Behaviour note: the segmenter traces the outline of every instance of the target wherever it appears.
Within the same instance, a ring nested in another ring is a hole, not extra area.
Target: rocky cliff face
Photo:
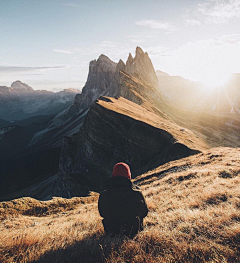
[[[137,47],[136,50],[136,54],[133,59],[130,54],[126,64],[120,59],[117,64],[104,55],[102,55],[96,60],[90,62],[89,68],[89,72],[86,84],[83,88],[82,93],[76,95],[74,102],[70,107],[56,116],[50,123],[48,129],[36,135],[31,143],[34,143],[40,140],[44,137],[52,138],[56,141],[56,135],[59,135],[57,140],[58,140],[60,144],[63,138],[63,134],[68,136],[76,133],[83,123],[86,113],[91,105],[101,96],[117,97],[121,96],[147,108],[155,110],[157,112],[161,102],[160,94],[159,93],[156,82],[156,75],[152,64],[148,54],[143,52],[141,48]],[[81,122],[75,121],[81,118]],[[60,129],[65,132],[59,132]]]
[[[148,52],[143,52],[143,50],[139,47],[137,47],[135,56],[134,59],[130,53],[126,64],[126,72],[131,75],[138,78],[143,81],[144,81],[149,84],[156,88],[158,88],[158,81],[154,68],[150,59],[147,53]]]
[[[69,138],[65,138],[65,141],[60,160],[60,177],[63,182],[61,192],[67,196],[80,195],[84,185],[92,190],[99,190],[104,188],[104,182],[111,174],[112,168],[116,162],[123,161],[129,164],[132,170],[133,176],[166,162],[188,156],[199,152],[198,150],[207,147],[193,133],[180,127],[140,106],[128,100],[121,97],[117,99],[106,97],[101,97],[97,102],[92,105],[82,126],[77,134]],[[78,181],[80,187],[77,191],[76,183],[73,189],[73,180]]]
[[[109,58],[104,55],[101,55],[98,59],[98,60],[91,61],[89,67],[89,72],[86,84],[85,85],[82,90],[82,93],[76,96],[75,101],[74,103],[78,105],[79,109],[79,110],[83,110],[91,105],[99,96],[106,95],[109,93],[109,88],[114,78],[114,74],[116,70],[116,63],[112,62]]]
[[[154,68],[150,59],[146,51],[145,54],[140,47],[137,47],[134,59],[130,53],[125,65],[121,58],[117,64],[112,61],[104,55],[102,55],[96,60],[91,61],[89,67],[89,72],[86,84],[83,88],[81,94],[76,95],[75,100],[73,104],[68,111],[61,115],[60,119],[62,120],[62,123],[71,117],[80,113],[89,107],[90,107],[93,102],[101,96],[110,96],[112,97],[121,96],[125,93],[127,99],[126,88],[125,92],[122,91],[123,85],[121,85],[122,81],[121,80],[125,76],[121,76],[123,72],[139,80],[146,86],[150,86],[157,90],[158,88],[158,80]]]

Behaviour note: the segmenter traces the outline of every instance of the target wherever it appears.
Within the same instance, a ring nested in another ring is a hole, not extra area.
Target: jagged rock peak
[[[111,61],[108,57],[104,55],[100,55],[98,59],[90,62],[89,71],[87,81],[80,95],[76,95],[74,103],[75,111],[78,113],[83,112],[87,108],[97,99],[101,96],[109,96],[113,97],[117,96],[121,93],[120,86],[120,76],[122,71],[139,79],[145,82],[146,84],[156,88],[158,87],[158,81],[151,61],[146,52],[145,54],[140,47],[136,47],[136,55],[134,59],[130,53],[127,61],[126,66],[122,60],[117,63]],[[127,94],[126,97],[131,95]]]
[[[97,61],[106,61],[114,63],[115,62],[111,61],[111,59],[109,59],[106,55],[102,54],[101,54],[98,59]]]
[[[143,55],[144,54],[144,51],[140,47],[137,46],[136,48],[136,56],[138,56],[138,55]],[[146,54],[146,53],[145,54]]]
[[[110,95],[114,96],[116,92],[116,85],[113,92],[110,87],[114,80],[117,68],[117,64],[111,60],[106,56],[102,54],[97,60],[90,61],[89,70],[87,81],[85,85],[82,90],[82,93],[75,96],[74,106],[77,110],[77,112],[81,112],[90,106],[99,96],[104,95]],[[121,71],[123,66],[121,61],[119,66]]]
[[[125,67],[126,67],[124,62],[120,59],[117,65],[116,70],[119,71],[125,71]]]
[[[117,64],[111,60],[106,56],[102,54],[102,56],[101,54],[97,60],[95,60],[91,61],[89,67],[89,73],[90,75],[92,71],[95,71],[101,68],[101,70],[106,71],[115,71],[116,69]]]
[[[137,46],[134,59],[130,53],[129,55],[126,64],[126,71],[127,73],[136,77],[152,85],[157,88],[158,88],[158,82],[154,68],[150,59],[146,51],[144,54],[144,52],[140,47],[138,47]]]
[[[16,81],[11,84],[11,88],[17,89],[20,90],[31,91],[34,89],[32,88],[26,84],[18,80],[19,81]]]
[[[131,53],[130,52],[126,63],[132,64],[133,62],[134,58],[133,58]]]

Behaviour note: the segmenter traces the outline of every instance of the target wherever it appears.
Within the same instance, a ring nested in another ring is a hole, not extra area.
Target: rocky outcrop
[[[114,74],[116,70],[116,63],[112,62],[109,58],[104,55],[101,55],[98,59],[98,60],[91,61],[89,67],[89,72],[86,84],[85,85],[82,90],[82,93],[76,96],[75,100],[75,104],[79,105],[79,110],[83,110],[91,105],[99,96],[103,95],[108,94],[110,85],[113,82]]]
[[[89,108],[93,102],[101,96],[105,95],[106,96],[116,96],[118,92],[118,79],[117,77],[119,70],[118,64],[117,64],[112,61],[105,55],[100,55],[98,59],[90,62],[89,67],[89,71],[87,80],[85,85],[82,90],[81,94],[77,94],[73,103],[68,109],[62,112],[54,118],[50,125],[50,128],[57,128],[66,124],[71,118],[75,118],[79,114],[81,114]]]
[[[59,147],[62,145],[64,136],[70,136],[78,132],[79,129],[82,125],[91,105],[102,95],[112,97],[123,97],[139,105],[164,117],[164,113],[160,110],[162,102],[158,90],[148,82],[142,80],[127,73],[126,70],[126,66],[121,59],[117,64],[102,54],[98,59],[91,62],[90,65],[88,78],[81,94],[76,95],[74,103],[71,107],[60,113],[50,122],[48,127],[43,131],[41,131],[34,136],[30,144],[31,145],[37,144],[44,145],[48,144],[54,147]],[[170,119],[166,116],[165,114],[165,119]]]
[[[126,72],[131,75],[132,75],[149,84],[156,88],[158,88],[158,81],[154,68],[150,59],[147,53],[148,52],[143,52],[143,50],[139,47],[137,47],[135,56],[134,59],[130,53],[126,64]]]
[[[61,154],[60,163],[60,177],[63,182],[64,193],[69,195],[68,197],[75,195],[81,195],[81,189],[83,185],[87,185],[91,190],[100,190],[104,188],[104,182],[111,174],[112,168],[116,162],[123,161],[129,164],[133,172],[133,176],[143,171],[146,171],[152,168],[153,163],[159,165],[166,162],[191,155],[199,152],[198,150],[206,147],[193,133],[178,126],[149,111],[142,107],[121,97],[117,99],[106,97],[101,97],[97,102],[93,104],[83,124],[78,133],[69,138],[65,138],[64,146]],[[79,180],[79,191],[72,187],[72,181],[68,178],[74,178]]]
[[[122,95],[122,85],[119,85],[121,81],[121,73],[123,72],[141,81],[146,86],[151,86],[157,90],[158,88],[158,80],[154,69],[151,61],[146,51],[145,54],[140,47],[137,47],[134,59],[130,53],[126,63],[126,64],[120,59],[117,65],[112,61],[104,55],[102,55],[96,60],[91,61],[89,67],[89,72],[86,84],[83,88],[81,94],[76,95],[75,100],[68,112],[61,116],[62,119],[64,116],[69,115],[73,116],[80,113],[90,106],[97,99],[101,96],[109,96],[114,97]]]
[[[137,47],[135,57],[130,54],[126,64],[120,59],[117,64],[104,55],[100,55],[99,59],[90,61],[88,78],[86,83],[82,90],[82,93],[76,95],[74,102],[69,108],[55,117],[49,125],[50,129],[62,127],[68,124],[71,119],[75,119],[79,114],[83,114],[100,96],[118,97],[121,96],[141,105],[147,106],[145,102],[149,102],[152,103],[152,108],[157,103],[159,108],[161,101],[158,89],[158,81],[151,61],[146,52],[144,53],[141,48]]]

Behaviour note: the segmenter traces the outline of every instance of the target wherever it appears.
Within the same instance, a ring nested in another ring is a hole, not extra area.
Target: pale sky
[[[12,0],[0,0],[0,86],[5,85],[10,86],[13,81],[20,80],[37,89],[60,90],[64,88],[74,88],[81,89],[85,84],[88,72],[89,62],[104,54],[117,63],[120,58],[126,61],[129,52],[134,54],[136,46],[139,46],[148,53],[156,70],[164,71],[172,75],[179,75],[195,81],[203,81],[209,84],[223,81],[231,73],[240,72],[240,0],[122,0]]]

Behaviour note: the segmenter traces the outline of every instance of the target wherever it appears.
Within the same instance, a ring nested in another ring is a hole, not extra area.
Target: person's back
[[[131,181],[131,174],[128,165],[123,163],[119,163],[114,166],[112,177],[105,183],[108,189],[100,194],[98,205],[100,214],[104,218],[103,223],[104,229],[107,234],[121,234],[131,236],[133,237],[138,231],[142,229],[143,223],[143,218],[147,215],[148,211],[146,203],[144,198],[139,188],[133,185]]]

